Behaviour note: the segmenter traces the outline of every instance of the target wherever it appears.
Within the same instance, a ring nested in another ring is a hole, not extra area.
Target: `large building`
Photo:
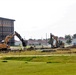
[[[16,20],[5,18],[0,17],[0,42],[5,39],[6,36],[14,32],[14,21]],[[14,36],[9,42],[10,45],[14,45]]]

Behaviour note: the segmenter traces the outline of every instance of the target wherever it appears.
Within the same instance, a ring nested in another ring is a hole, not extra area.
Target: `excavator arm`
[[[15,35],[19,38],[22,43],[23,47],[26,47],[27,45],[27,41],[26,41],[22,38],[20,34],[15,31]]]
[[[64,43],[62,41],[58,40],[58,37],[53,35],[54,34],[50,34],[50,43],[52,48],[64,47]],[[55,44],[56,45],[53,45],[54,39],[56,41]]]
[[[4,40],[4,43],[7,44],[10,40],[11,38],[15,36],[15,34],[9,34],[11,35],[7,35]]]
[[[51,37],[53,37],[51,33],[50,34],[50,41],[51,47],[52,49],[54,47],[53,43],[54,39]]]

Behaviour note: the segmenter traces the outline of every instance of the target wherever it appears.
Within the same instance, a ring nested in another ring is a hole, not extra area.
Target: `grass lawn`
[[[4,57],[0,59],[0,75],[76,75],[76,56],[52,56],[40,57],[36,56],[38,57],[33,56],[35,57]]]

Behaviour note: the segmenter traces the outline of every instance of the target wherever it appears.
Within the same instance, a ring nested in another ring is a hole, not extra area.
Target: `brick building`
[[[0,42],[5,39],[6,36],[14,32],[14,21],[16,20],[5,18],[0,17]],[[10,45],[14,45],[14,36],[9,42]]]

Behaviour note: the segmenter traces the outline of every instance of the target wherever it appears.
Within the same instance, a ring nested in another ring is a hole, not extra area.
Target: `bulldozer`
[[[50,34],[50,40],[51,48],[64,48],[64,44],[60,39],[59,41],[58,36],[54,36],[51,32]]]
[[[13,38],[15,36],[17,36],[20,40],[22,42],[22,46],[25,47],[26,47],[27,43],[27,41],[26,41],[22,38],[20,34],[15,31],[13,34],[10,34],[6,36],[4,40],[1,41],[0,46],[0,50],[12,50],[10,49],[10,45],[8,45],[8,43],[12,37]]]

